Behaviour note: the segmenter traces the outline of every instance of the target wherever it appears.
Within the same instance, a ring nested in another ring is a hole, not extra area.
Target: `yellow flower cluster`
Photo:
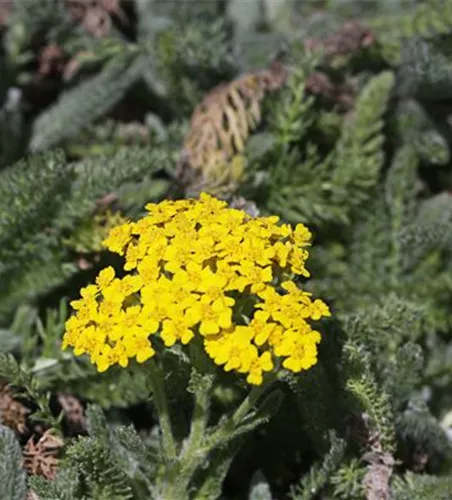
[[[296,372],[310,368],[317,360],[317,345],[321,337],[307,322],[331,315],[328,308],[321,300],[313,300],[310,294],[299,289],[291,279],[294,275],[309,276],[305,266],[311,234],[301,223],[293,229],[287,224],[278,224],[278,217],[253,218],[206,194],[201,194],[199,200],[164,201],[158,204],[147,204],[149,214],[137,222],[129,222],[112,229],[105,243],[108,249],[125,257],[125,277],[117,277],[112,266],[102,270],[94,283],[81,290],[81,299],[70,303],[76,313],[67,322],[62,347],[73,346],[76,355],[88,353],[100,372],[115,364],[126,367],[131,357],[141,363],[154,356],[158,337],[167,348],[178,342],[186,344],[199,335],[202,339],[205,350],[217,365],[246,374],[248,383],[259,385],[263,382],[263,373],[272,371],[280,358],[284,368]]]

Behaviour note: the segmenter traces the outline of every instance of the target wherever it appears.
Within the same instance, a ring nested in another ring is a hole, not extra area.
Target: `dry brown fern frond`
[[[261,102],[267,92],[276,90],[282,87],[286,79],[287,73],[285,68],[279,61],[275,61],[269,68],[252,73],[248,73],[229,83],[219,85],[209,92],[195,109],[191,119],[189,130],[185,138],[176,176],[187,194],[198,194],[202,189],[218,195],[223,191],[230,191],[241,176],[243,169],[243,163],[240,154],[244,149],[249,136],[261,120]]]
[[[30,412],[26,407],[16,400],[14,398],[7,384],[0,387],[0,423],[16,431],[21,434],[25,433],[27,430],[26,422],[27,416]]]
[[[28,473],[34,475],[40,475],[48,479],[53,479],[55,476],[59,462],[58,457],[60,451],[64,444],[62,439],[52,434],[50,429],[41,436],[36,445],[32,436],[26,444],[23,451],[23,464]]]
[[[57,397],[60,404],[63,410],[65,420],[70,428],[72,434],[76,434],[82,432],[86,430],[86,418],[84,413],[84,409],[82,405],[78,399],[71,395],[67,394],[59,393]]]
[[[339,30],[325,38],[321,39],[306,39],[305,44],[306,50],[315,50],[321,47],[325,57],[325,61],[329,66],[337,68],[345,66],[351,57],[357,54],[363,49],[368,48],[376,42],[376,38],[370,28],[366,27],[355,21],[349,21],[342,25]]]

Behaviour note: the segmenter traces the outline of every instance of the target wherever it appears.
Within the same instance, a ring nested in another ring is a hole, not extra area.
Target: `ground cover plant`
[[[270,0],[152,1],[10,0],[0,4],[0,499],[107,499],[344,499],[446,500],[452,498],[452,118],[452,1],[274,1]]]

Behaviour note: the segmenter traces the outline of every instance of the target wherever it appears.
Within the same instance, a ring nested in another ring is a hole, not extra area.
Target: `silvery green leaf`
[[[0,498],[6,500],[25,500],[27,492],[26,483],[26,474],[22,467],[22,453],[19,445],[12,430],[4,426],[0,426]]]

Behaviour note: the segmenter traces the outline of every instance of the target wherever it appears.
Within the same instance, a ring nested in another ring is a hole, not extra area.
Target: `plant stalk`
[[[177,458],[176,446],[172,430],[169,409],[164,387],[162,375],[154,360],[150,359],[149,364],[150,380],[153,393],[155,406],[158,414],[158,419],[162,435],[162,445],[164,454],[167,462],[174,462]]]

